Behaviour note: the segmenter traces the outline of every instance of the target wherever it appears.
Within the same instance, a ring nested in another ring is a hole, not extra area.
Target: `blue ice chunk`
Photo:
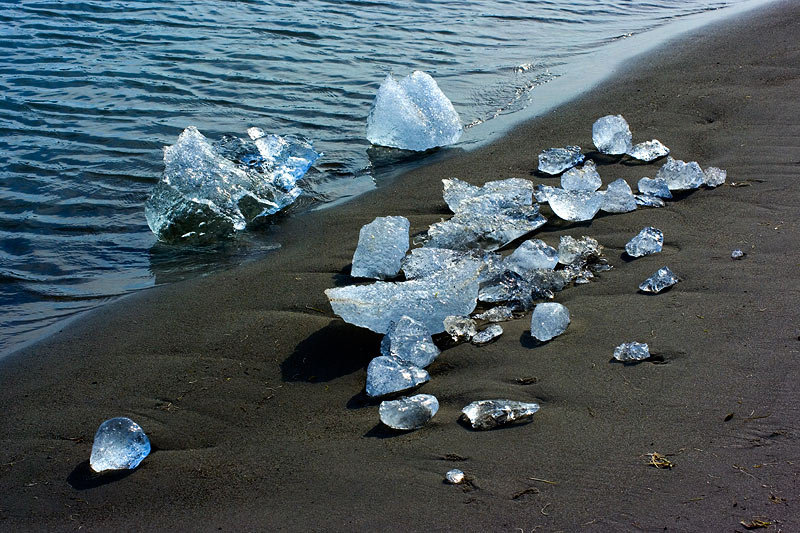
[[[90,458],[90,466],[96,472],[101,472],[109,470],[135,469],[150,452],[151,448],[150,442],[147,436],[138,424],[126,417],[118,417],[107,420],[100,425],[95,435]]]

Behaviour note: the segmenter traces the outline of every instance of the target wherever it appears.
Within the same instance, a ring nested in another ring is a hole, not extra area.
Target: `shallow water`
[[[215,248],[191,249],[157,244],[144,219],[143,203],[162,172],[162,146],[173,143],[182,129],[193,124],[213,140],[226,133],[244,136],[247,126],[261,126],[266,132],[303,135],[325,153],[305,179],[306,195],[288,213],[331,204],[375,187],[387,162],[381,150],[370,150],[363,133],[372,97],[387,71],[402,76],[417,68],[432,73],[470,128],[463,146],[493,134],[493,117],[517,114],[537,98],[537,86],[554,83],[600,47],[689,15],[740,2],[688,0],[632,1],[450,1],[308,0],[304,2],[210,1],[52,1],[0,0],[0,352],[7,352],[57,326],[58,321],[130,291],[194,275],[278,251],[267,226]]]

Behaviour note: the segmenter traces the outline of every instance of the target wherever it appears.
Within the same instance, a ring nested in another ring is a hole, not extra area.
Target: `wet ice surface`
[[[651,179],[643,176],[638,182],[637,187],[640,193],[662,198],[671,199],[672,195],[665,179],[661,178]]]
[[[707,167],[704,171],[705,181],[705,185],[709,187],[716,187],[721,185],[725,183],[727,175],[727,171],[714,167]]]
[[[662,251],[663,239],[663,231],[652,227],[645,227],[625,245],[626,253],[631,257],[640,257],[656,253]]]
[[[628,124],[624,118],[620,115],[609,115],[600,118],[593,124],[592,131],[592,138],[595,146],[601,153],[616,155],[627,153],[632,150],[632,134]]]
[[[417,386],[428,381],[430,377],[427,371],[403,360],[394,357],[378,356],[371,361],[367,368],[366,392],[369,397],[379,397],[398,392],[404,391]]]
[[[650,357],[649,347],[646,343],[628,342],[620,345],[615,348],[613,356],[616,359],[623,362],[644,360]]]
[[[545,173],[555,175],[560,173],[583,162],[585,157],[581,152],[580,146],[568,146],[564,148],[552,148],[544,150],[539,154],[539,160],[538,171]]]
[[[676,160],[669,156],[667,161],[659,170],[656,175],[656,179],[664,179],[670,191],[696,189],[705,183],[705,175],[697,162],[691,162],[687,163],[681,160]]]
[[[479,187],[457,179],[443,179],[443,197],[449,208],[456,214],[462,207],[474,210],[480,210],[493,212],[504,208],[515,207],[522,205],[531,205],[533,196],[533,183],[527,179],[513,178],[502,180],[490,181]],[[472,201],[474,207],[469,206]]]
[[[471,211],[464,209],[457,212],[451,219],[431,225],[428,231],[428,240],[424,246],[462,250],[474,249],[495,250],[539,228],[546,223],[546,219],[539,214],[538,204],[508,208],[500,208],[495,211]]]
[[[743,259],[745,256],[747,254],[740,249],[736,249],[732,251],[731,256],[732,259]]]
[[[522,274],[529,270],[542,269],[548,269],[552,270],[558,263],[558,257],[557,250],[549,246],[541,240],[537,239],[533,239],[522,242],[519,246],[512,254],[505,259],[504,264],[505,268],[516,272]]]
[[[473,344],[480,345],[489,343],[497,338],[502,335],[503,331],[502,326],[495,324],[493,324],[473,336],[471,340]]]
[[[501,322],[513,319],[513,311],[511,307],[505,306],[498,306],[478,314],[474,315],[474,318],[480,320],[485,320],[491,322]]]
[[[127,417],[118,417],[107,420],[100,425],[95,435],[90,458],[90,466],[96,472],[101,472],[109,470],[132,469],[136,468],[151,451],[150,441],[139,425]]]
[[[498,399],[496,400],[482,400],[473,402],[462,409],[462,418],[469,422],[473,429],[486,430],[502,425],[517,422],[526,422],[531,420],[533,416],[540,408],[537,403],[529,403],[510,400]]]
[[[641,161],[650,162],[669,154],[670,150],[658,140],[654,139],[653,140],[635,144],[626,154]]]
[[[654,274],[639,285],[639,289],[644,292],[654,293],[658,293],[676,284],[679,280],[678,277],[666,266],[660,269]]]
[[[477,332],[476,325],[473,319],[466,316],[449,316],[444,319],[444,328],[454,341],[462,340],[469,341]]]
[[[560,238],[558,251],[559,263],[566,265],[579,265],[598,258],[602,255],[602,247],[595,238],[586,236],[576,239],[570,236],[563,236]]]
[[[537,304],[533,311],[531,319],[531,335],[538,340],[542,342],[548,341],[563,333],[567,328],[570,322],[570,317],[568,309],[561,304],[553,302],[548,302]]]
[[[391,401],[382,401],[379,407],[379,415],[382,423],[391,428],[399,430],[413,430],[422,428],[437,412],[439,408],[439,404],[436,396],[425,394],[419,394],[414,396]]]
[[[623,213],[632,211],[637,208],[636,202],[630,187],[625,180],[620,178],[609,184],[605,192],[601,206],[601,210],[611,213]]]
[[[569,191],[554,188],[548,192],[548,198],[549,204],[554,213],[561,219],[569,221],[582,221],[591,220],[599,210],[604,200],[604,195],[598,192]]]
[[[431,364],[441,352],[434,344],[430,334],[424,324],[407,316],[403,316],[397,321],[390,324],[387,332],[382,340],[381,347],[381,355],[395,357],[419,367],[424,368]]]
[[[596,169],[596,165],[592,160],[588,160],[581,168],[574,167],[566,171],[561,177],[561,187],[565,190],[593,192],[599,189],[602,185],[602,180]]]
[[[373,144],[409,150],[420,151],[456,143],[461,136],[463,129],[459,116],[452,104],[429,74],[419,71],[414,72],[398,81],[390,73],[381,85],[374,100],[368,116],[366,137]]]
[[[458,469],[452,469],[445,474],[445,479],[448,483],[453,484],[459,484],[463,482],[465,478],[464,472]]]
[[[409,248],[409,231],[410,223],[405,217],[395,216],[388,217],[378,217],[372,222],[363,226],[360,231],[358,244],[353,257],[351,275],[355,277],[382,279],[395,276],[400,272],[401,262]]]
[[[655,208],[664,207],[666,204],[663,199],[658,197],[647,194],[642,194],[638,195],[634,195],[635,201],[637,206],[648,207],[653,207]]]

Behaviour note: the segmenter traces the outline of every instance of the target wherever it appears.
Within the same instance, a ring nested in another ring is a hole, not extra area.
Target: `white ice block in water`
[[[640,257],[660,252],[662,249],[664,237],[662,231],[653,227],[645,227],[625,245],[626,253],[631,257]]]
[[[632,150],[632,135],[628,124],[624,118],[620,115],[607,115],[599,119],[593,124],[592,133],[593,143],[600,152],[614,155],[625,154]]]
[[[602,186],[602,180],[596,169],[596,165],[592,160],[588,160],[580,169],[576,167],[567,170],[561,177],[561,187],[565,190],[594,192]]]
[[[378,217],[372,222],[363,226],[360,231],[358,245],[353,257],[351,276],[358,277],[380,279],[397,276],[401,267],[401,262],[409,248],[409,233],[410,223],[405,217],[397,216],[389,216],[387,217]]]
[[[538,171],[545,173],[555,175],[560,173],[583,162],[585,157],[581,152],[580,146],[568,146],[564,148],[552,148],[544,150],[539,154],[539,160]]]
[[[430,377],[427,371],[412,364],[397,358],[384,356],[380,356],[373,359],[369,364],[367,368],[366,392],[369,397],[379,397],[413,388],[428,381]]]
[[[486,430],[509,423],[530,421],[540,407],[537,403],[500,399],[494,400],[482,400],[473,402],[462,409],[462,418],[469,422],[473,429]]]
[[[550,207],[559,218],[569,221],[582,221],[591,220],[600,209],[604,199],[604,195],[598,192],[570,191],[566,191],[562,189],[553,189],[549,191],[548,199]]]
[[[637,186],[640,193],[662,198],[671,199],[672,195],[665,179],[661,178],[651,179],[643,176],[638,182]]]
[[[633,146],[631,150],[627,152],[628,155],[636,159],[647,162],[653,161],[670,153],[670,150],[658,140],[654,139],[653,140],[640,143]]]
[[[688,163],[668,157],[667,161],[659,170],[656,175],[656,179],[664,179],[668,187],[671,191],[696,189],[705,183],[706,177],[698,163],[693,161]]]
[[[440,351],[433,342],[430,334],[422,323],[404,315],[397,321],[391,323],[381,343],[381,355],[395,357],[411,363],[423,369],[431,364],[440,353]]]
[[[654,274],[639,285],[639,289],[643,292],[656,293],[656,294],[678,283],[679,279],[669,268],[665,266],[660,269]]]
[[[382,401],[379,407],[379,414],[381,422],[390,428],[409,431],[422,428],[437,412],[439,408],[439,404],[436,396],[425,394],[419,394],[414,396],[401,398],[393,401]]]
[[[553,302],[537,304],[532,314],[531,323],[531,335],[538,340],[543,342],[548,341],[561,334],[565,331],[570,322],[570,317],[568,309],[561,304]]]
[[[644,360],[650,358],[649,346],[645,343],[629,342],[627,343],[623,343],[616,347],[613,355],[615,359],[623,362]]]
[[[609,184],[604,194],[603,202],[601,206],[601,210],[611,213],[621,213],[633,211],[637,208],[635,198],[629,185],[624,179],[620,178]]]
[[[504,268],[523,274],[527,271],[539,269],[547,269],[552,270],[558,264],[558,255],[557,250],[549,246],[541,240],[537,239],[532,239],[523,242],[513,253],[504,260]]]
[[[373,144],[409,150],[420,151],[456,143],[462,134],[463,128],[458,114],[450,101],[441,90],[436,82],[429,74],[419,71],[415,71],[398,82],[390,73],[381,85],[372,104],[367,121],[366,137]]]
[[[705,180],[705,185],[709,187],[716,187],[721,185],[725,183],[727,175],[726,171],[716,167],[709,167],[704,170]]]
[[[138,424],[126,417],[118,417],[107,420],[100,425],[95,435],[90,458],[90,466],[96,472],[101,472],[109,470],[135,469],[150,452],[151,448],[150,442],[147,436]]]

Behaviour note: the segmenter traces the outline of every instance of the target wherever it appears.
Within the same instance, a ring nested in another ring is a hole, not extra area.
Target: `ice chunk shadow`
[[[85,490],[94,488],[121,480],[131,475],[134,471],[143,468],[141,465],[133,470],[127,469],[106,471],[101,473],[93,472],[88,459],[76,466],[68,476],[66,480],[73,489],[80,490]],[[151,447],[151,455],[155,451],[155,447]]]
[[[540,341],[531,335],[530,331],[529,329],[520,334],[520,341],[521,345],[525,348],[532,349],[540,347],[552,342],[553,339],[546,341]]]
[[[419,430],[400,430],[391,428],[379,422],[379,423],[365,433],[364,433],[363,437],[368,438],[385,439],[399,437]]]
[[[648,362],[652,364],[669,364],[670,361],[666,359],[663,355],[659,354],[653,354],[652,351],[650,357],[644,359],[638,360],[620,361],[612,356],[609,362],[612,364],[618,364],[624,366],[635,366],[639,364]]]
[[[584,153],[586,160],[592,160],[596,166],[608,166],[618,164],[626,157],[625,154],[613,155],[603,153],[595,150],[593,151],[589,151]]]
[[[354,328],[349,324],[336,320],[308,337],[297,345],[293,353],[280,364],[283,382],[302,381],[326,382],[365,368],[372,358],[380,353],[380,344],[382,336],[364,328]]]

